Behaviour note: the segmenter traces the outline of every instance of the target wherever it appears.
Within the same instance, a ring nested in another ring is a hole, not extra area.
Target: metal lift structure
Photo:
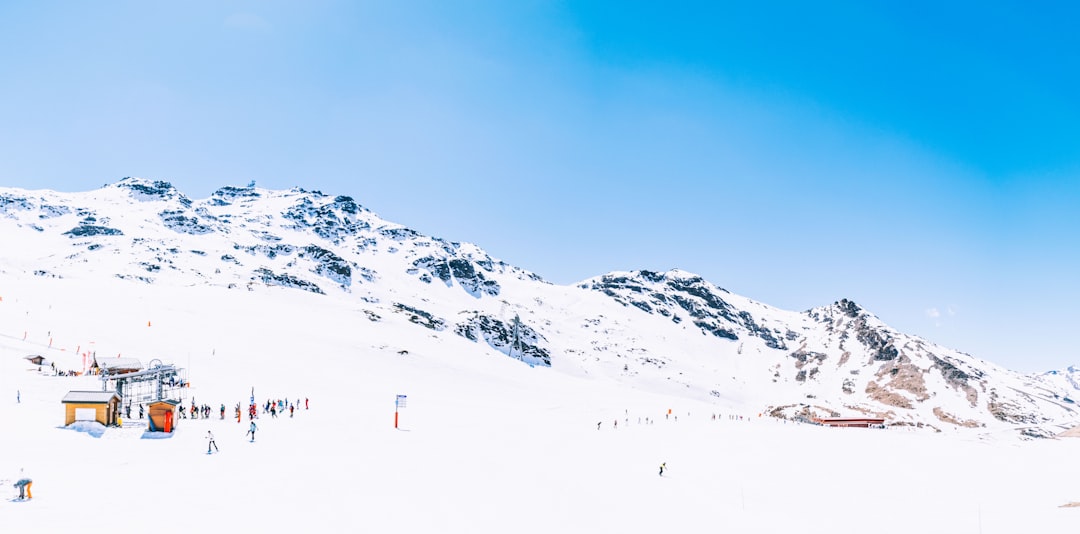
[[[153,359],[146,369],[134,372],[112,373],[104,369],[101,375],[103,392],[108,390],[111,381],[114,385],[113,389],[121,399],[122,405],[143,404],[164,400],[183,401],[187,394],[188,383],[186,370],[170,364],[164,364],[159,360]]]

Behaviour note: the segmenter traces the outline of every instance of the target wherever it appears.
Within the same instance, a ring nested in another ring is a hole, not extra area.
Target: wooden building
[[[31,364],[39,366],[43,365],[46,361],[44,356],[40,355],[30,355],[25,357]]]
[[[78,421],[96,421],[107,426],[116,424],[119,415],[120,397],[113,391],[71,391],[63,398],[62,402],[65,406],[65,426]]]
[[[149,402],[148,409],[148,430],[154,432],[171,432],[175,429],[177,416],[176,412],[178,401],[170,399]]]
[[[813,421],[824,426],[839,427],[876,428],[884,428],[885,419],[881,418],[875,418],[835,417],[822,417],[820,418],[814,418]]]

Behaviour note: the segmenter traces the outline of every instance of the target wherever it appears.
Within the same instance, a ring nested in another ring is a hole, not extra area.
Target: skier
[[[140,402],[139,407],[139,418],[140,420],[143,419],[144,413],[144,408],[142,404]]]
[[[663,473],[666,467],[666,462],[660,465],[659,472],[659,476],[663,476]]]
[[[244,435],[250,434],[251,436],[251,442],[254,442],[255,438],[255,433],[257,429],[257,425],[252,420],[249,429],[249,431]]]
[[[17,403],[21,403],[21,390],[17,390]]]
[[[309,409],[308,406],[308,398],[305,398],[304,402],[305,406],[305,410]]]
[[[19,478],[13,486],[19,490],[18,500],[25,500],[32,499],[31,487],[32,485],[32,479],[25,475],[24,470],[20,468],[20,473]]]
[[[211,446],[215,452],[218,452],[218,448],[215,442],[214,436],[213,436],[212,432],[208,430],[207,434],[208,444],[208,449],[207,454],[211,454]]]
[[[220,406],[220,419],[223,420],[225,416],[225,407],[223,403]]]

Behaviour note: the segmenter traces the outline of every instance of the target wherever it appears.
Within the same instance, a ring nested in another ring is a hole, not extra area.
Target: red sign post
[[[395,414],[394,425],[395,429],[399,428],[399,410],[406,407],[406,395],[397,395],[395,403]]]

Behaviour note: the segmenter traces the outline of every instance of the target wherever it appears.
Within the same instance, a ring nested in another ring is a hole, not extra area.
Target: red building
[[[854,418],[832,417],[824,417],[820,418],[814,418],[813,421],[824,426],[839,427],[878,428],[884,428],[885,424],[885,419],[881,418]]]

